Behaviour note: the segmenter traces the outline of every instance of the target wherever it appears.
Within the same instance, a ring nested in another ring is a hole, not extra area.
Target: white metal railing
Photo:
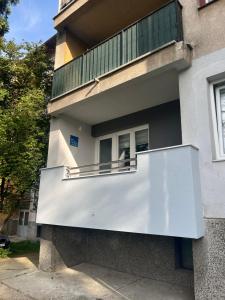
[[[137,159],[135,158],[131,158],[129,159],[119,160],[106,162],[104,163],[96,163],[94,164],[84,165],[76,167],[68,167],[67,170],[67,177],[71,178],[78,177],[82,177],[111,173],[116,172],[120,172],[136,170],[137,166]]]
[[[60,1],[59,10],[65,9],[64,8],[71,2],[75,0],[62,0]]]

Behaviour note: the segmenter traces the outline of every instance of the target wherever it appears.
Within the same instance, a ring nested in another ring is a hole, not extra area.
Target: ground
[[[3,300],[55,300],[59,299],[66,300],[122,300],[126,299],[135,300],[190,300],[194,299],[192,291],[188,289],[175,286],[167,283],[139,277],[88,264],[81,264],[73,268],[67,268],[59,272],[53,273],[42,272],[38,270],[38,253],[30,253],[24,256],[2,259],[0,261],[0,299]]]

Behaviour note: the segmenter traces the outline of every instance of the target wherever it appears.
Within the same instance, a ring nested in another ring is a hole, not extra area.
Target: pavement
[[[193,291],[187,288],[175,286],[167,283],[140,277],[89,264],[84,263],[72,268],[66,268],[59,272],[53,273],[41,272],[37,267],[37,257],[31,256],[27,257],[23,257],[4,259],[0,259],[0,300],[56,300],[60,299],[65,300],[146,300],[194,300]]]

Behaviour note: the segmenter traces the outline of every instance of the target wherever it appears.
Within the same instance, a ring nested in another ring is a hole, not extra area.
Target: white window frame
[[[118,159],[118,149],[119,151],[118,138],[119,136],[125,134],[130,134],[130,149],[131,155],[136,153],[135,136],[135,132],[138,131],[146,129],[148,129],[148,133],[149,131],[149,124],[144,124],[146,125],[143,125],[120,131],[109,134],[96,138],[95,149],[95,163],[99,163],[99,157],[100,141],[105,139],[112,138],[112,161],[117,161]],[[149,143],[149,133],[148,135],[148,145]],[[131,158],[133,158],[132,155]]]
[[[225,81],[224,79],[219,81],[211,83],[210,88],[211,109],[212,111],[213,130],[216,158],[218,160],[224,160],[225,158],[225,154],[223,142],[222,120],[221,112],[220,91],[224,89],[225,89]],[[216,86],[220,84],[222,85],[218,86]]]

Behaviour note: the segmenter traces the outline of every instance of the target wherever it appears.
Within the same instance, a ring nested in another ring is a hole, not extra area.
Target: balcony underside
[[[179,98],[178,85],[177,77],[179,72],[191,65],[191,50],[182,42],[178,43],[174,43],[154,53],[148,55],[113,72],[107,74],[99,78],[99,82],[91,82],[50,102],[48,106],[48,113],[52,115],[63,113],[69,114],[89,124],[94,124],[105,121],[159,104],[174,100]],[[99,108],[105,112],[100,114]],[[133,99],[139,100],[134,102]]]
[[[130,172],[112,173],[71,179],[67,178],[66,167],[51,168],[42,170],[38,207],[37,223],[64,226],[99,229],[116,231],[193,238],[199,238],[203,236],[203,225],[198,160],[198,150],[191,146],[179,146],[170,148],[144,152],[137,155],[137,170]]]
[[[85,0],[76,0],[78,1],[73,1],[62,11],[54,18],[56,29],[65,28],[65,27],[74,35],[90,47],[96,44],[132,23],[152,12],[168,2],[168,0],[141,0],[141,6],[137,0]]]

